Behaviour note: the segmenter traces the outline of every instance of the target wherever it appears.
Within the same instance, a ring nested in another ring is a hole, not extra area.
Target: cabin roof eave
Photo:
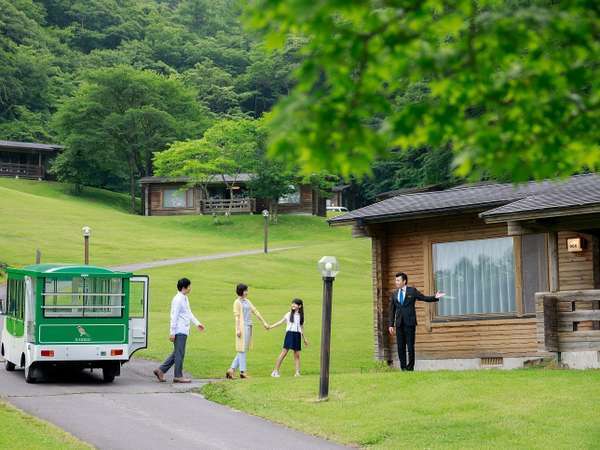
[[[576,207],[565,207],[547,208],[536,211],[528,211],[519,213],[488,214],[484,212],[479,215],[485,222],[490,224],[508,222],[513,222],[551,218],[567,217],[591,214],[600,214],[600,204],[588,205]]]
[[[427,219],[464,213],[480,213],[491,207],[502,205],[507,202],[489,202],[473,205],[469,205],[462,207],[457,207],[439,208],[432,210],[398,213],[365,217],[350,217],[346,219],[342,217],[336,220],[328,220],[329,226],[346,226],[361,222],[366,225],[367,224],[385,223],[423,219]]]

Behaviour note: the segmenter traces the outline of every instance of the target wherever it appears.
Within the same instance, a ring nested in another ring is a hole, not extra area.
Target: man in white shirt
[[[165,375],[174,364],[175,370],[173,383],[190,383],[191,379],[183,377],[183,365],[186,343],[190,328],[190,321],[201,331],[205,329],[204,325],[199,322],[190,309],[189,302],[187,295],[191,292],[191,282],[188,278],[183,278],[178,281],[177,286],[178,292],[174,297],[171,304],[170,327],[170,341],[174,343],[174,349],[172,353],[164,362],[161,366],[153,371],[160,382],[166,382]]]

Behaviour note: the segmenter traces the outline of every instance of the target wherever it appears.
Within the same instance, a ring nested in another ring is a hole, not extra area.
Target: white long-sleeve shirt
[[[197,327],[200,323],[190,309],[188,297],[180,292],[178,292],[174,297],[172,301],[171,308],[170,335],[182,334],[189,335],[190,321]]]

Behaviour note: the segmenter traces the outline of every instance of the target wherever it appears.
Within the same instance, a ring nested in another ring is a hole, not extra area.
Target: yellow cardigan
[[[236,342],[236,352],[245,352],[245,327],[242,304],[240,298],[237,298],[234,302],[233,306],[233,310],[235,322]],[[259,312],[250,301],[251,300],[246,299],[250,306],[251,310],[260,321],[266,326],[268,325]],[[250,335],[249,348],[252,348],[252,339]],[[239,338],[236,334],[239,329],[241,331],[241,335]]]

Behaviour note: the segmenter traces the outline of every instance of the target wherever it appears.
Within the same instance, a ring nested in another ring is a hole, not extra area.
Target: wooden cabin
[[[407,272],[409,283],[430,296],[437,290],[447,293],[438,303],[417,302],[418,323],[416,337],[417,370],[438,369],[470,369],[487,367],[516,368],[547,358],[554,358],[567,366],[575,368],[600,368],[600,175],[588,174],[575,176],[565,181],[533,182],[521,185],[499,184],[465,185],[439,191],[411,193],[396,196],[329,220],[331,225],[352,225],[355,237],[370,237],[372,244],[374,345],[375,358],[397,365],[396,339],[387,334],[389,297],[394,288],[395,272]]]
[[[158,215],[208,214],[220,214],[229,211],[233,213],[259,213],[267,207],[267,202],[263,199],[252,197],[249,187],[252,174],[239,174],[235,179],[230,176],[214,176],[206,186],[206,190],[199,186],[190,186],[189,179],[185,177],[174,178],[164,177],[145,177],[141,179],[143,208],[145,216]],[[298,184],[291,193],[279,199],[278,212],[283,213],[325,215],[325,199],[319,196],[319,192],[307,184]],[[234,181],[234,199],[230,198],[229,187]]]
[[[51,161],[63,147],[61,146],[36,143],[9,141],[0,140],[0,176],[44,180],[48,178],[48,169]]]

